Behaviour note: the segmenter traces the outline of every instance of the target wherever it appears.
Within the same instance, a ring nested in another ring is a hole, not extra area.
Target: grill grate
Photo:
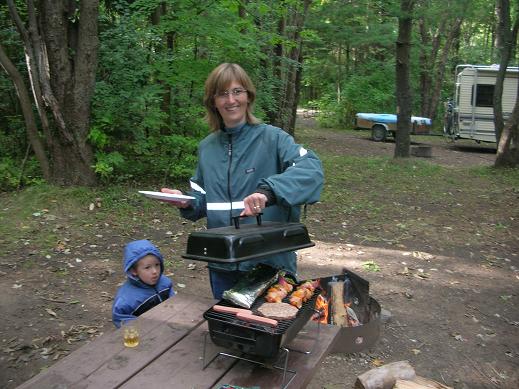
[[[299,310],[295,318],[291,319],[283,319],[285,320],[276,319],[279,324],[275,327],[266,326],[261,324],[248,322],[243,320],[237,319],[235,314],[218,312],[214,311],[212,308],[205,313],[205,319],[211,319],[238,326],[250,328],[254,328],[258,330],[274,334],[282,334],[308,309],[312,310],[315,305],[315,300],[320,291],[316,290],[311,298],[305,302]],[[264,301],[263,297],[261,297],[255,301],[251,308],[254,314],[258,314],[257,308],[262,305]],[[235,306],[222,299],[218,304],[219,305],[234,307]],[[288,303],[288,298],[282,301]]]

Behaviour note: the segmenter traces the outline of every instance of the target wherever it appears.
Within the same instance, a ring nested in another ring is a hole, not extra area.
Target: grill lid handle
[[[244,216],[236,216],[232,217],[232,220],[234,225],[236,229],[239,229],[240,227],[240,218],[244,218],[249,216],[246,215],[242,215]],[[256,216],[257,225],[260,226],[262,225],[262,221],[261,217],[263,213],[258,213]]]

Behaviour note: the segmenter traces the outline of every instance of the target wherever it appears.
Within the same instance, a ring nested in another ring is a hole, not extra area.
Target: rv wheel
[[[386,128],[382,125],[376,125],[372,127],[372,138],[373,140],[378,142],[383,141],[385,140],[387,135]]]

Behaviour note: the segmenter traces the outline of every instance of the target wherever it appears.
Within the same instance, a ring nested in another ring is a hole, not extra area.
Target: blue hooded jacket
[[[123,321],[132,320],[143,313],[175,294],[172,282],[169,278],[163,275],[164,269],[163,258],[157,247],[147,240],[137,240],[127,244],[124,251],[123,267],[128,279],[118,290],[115,297],[112,308],[112,319],[115,326],[119,328]],[[161,274],[157,283],[153,286],[144,283],[137,277],[131,274],[130,270],[140,259],[149,254],[153,255],[160,260]]]

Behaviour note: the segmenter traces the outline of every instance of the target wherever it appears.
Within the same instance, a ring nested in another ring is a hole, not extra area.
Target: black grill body
[[[249,355],[266,358],[275,358],[282,347],[290,342],[306,324],[312,316],[314,309],[316,299],[322,290],[318,287],[310,299],[305,302],[298,312],[295,318],[286,320],[278,320],[278,324],[275,328],[259,324],[247,322],[236,318],[234,314],[221,313],[215,311],[211,308],[204,313],[204,317],[208,323],[210,336],[213,342],[217,345],[225,348],[237,350]],[[263,297],[259,297],[250,309],[254,312],[265,301]],[[221,300],[217,305],[233,306],[224,300]]]

